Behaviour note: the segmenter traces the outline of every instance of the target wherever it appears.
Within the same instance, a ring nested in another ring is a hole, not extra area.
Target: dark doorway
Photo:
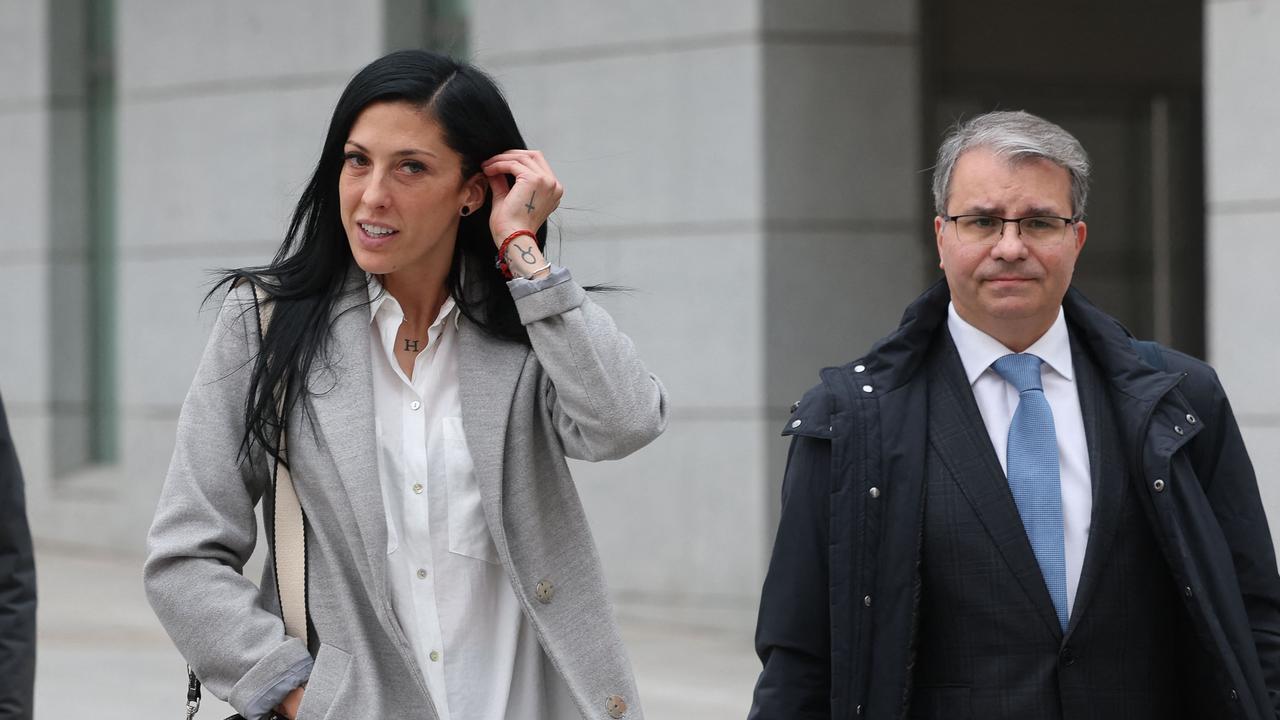
[[[1200,2],[1080,2],[1067,5],[987,0],[926,0],[922,4],[926,154],[930,159],[946,129],[958,119],[994,109],[1023,109],[1054,121],[1076,135],[1092,157],[1093,177],[1086,219],[1089,224],[1088,243],[1077,267],[1075,284],[1098,305],[1121,320],[1139,337],[1155,339],[1201,358],[1204,353],[1204,204],[1202,118],[1202,8]]]

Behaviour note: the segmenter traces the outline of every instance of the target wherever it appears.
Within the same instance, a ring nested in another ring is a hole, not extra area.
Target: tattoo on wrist
[[[525,204],[528,214],[531,214],[535,208],[533,201],[536,196],[536,193],[531,193],[531,196],[528,202]]]
[[[533,252],[533,246],[523,248],[518,245],[513,245],[520,253],[522,261],[526,263],[532,264],[536,262],[536,257]]]

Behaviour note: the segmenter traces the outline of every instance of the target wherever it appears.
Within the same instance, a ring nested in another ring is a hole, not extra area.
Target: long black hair
[[[224,286],[246,281],[265,291],[273,303],[273,316],[253,365],[245,409],[245,431],[241,451],[246,453],[259,442],[272,456],[278,431],[307,388],[306,381],[314,364],[325,359],[335,307],[355,262],[340,216],[338,185],[347,137],[362,110],[376,102],[401,101],[414,105],[438,123],[447,145],[461,157],[462,181],[480,171],[482,161],[507,150],[527,148],[506,101],[492,79],[477,68],[442,55],[420,50],[407,50],[391,53],[367,65],[352,78],[336,104],[317,166],[297,204],[282,244],[270,265],[224,271],[209,296]],[[492,198],[487,195],[484,205],[461,219],[446,284],[461,313],[484,331],[503,339],[529,344],[503,277],[494,265],[496,250],[489,227]],[[546,247],[546,224],[536,230],[539,248]]]

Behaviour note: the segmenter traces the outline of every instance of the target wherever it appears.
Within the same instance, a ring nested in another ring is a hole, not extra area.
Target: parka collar
[[[1117,391],[1139,400],[1153,403],[1178,381],[1179,375],[1154,368],[1142,361],[1132,344],[1132,336],[1122,324],[1096,307],[1079,291],[1072,286],[1063,299],[1064,313],[1077,341],[1090,352],[1101,367],[1104,375]],[[944,279],[939,279],[907,307],[896,331],[876,343],[866,357],[857,361],[886,393],[909,382],[923,362],[939,328],[946,322],[950,291]]]

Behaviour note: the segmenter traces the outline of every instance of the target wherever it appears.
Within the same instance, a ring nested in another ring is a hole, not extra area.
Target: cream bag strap
[[[287,460],[284,410],[285,386],[283,381],[278,389],[278,413],[281,420],[277,457],[271,459],[273,506],[272,554],[282,616],[287,634],[308,643],[306,589],[306,558],[305,519],[293,482]],[[265,338],[271,318],[273,303],[263,289],[255,286],[255,291],[260,338]]]

